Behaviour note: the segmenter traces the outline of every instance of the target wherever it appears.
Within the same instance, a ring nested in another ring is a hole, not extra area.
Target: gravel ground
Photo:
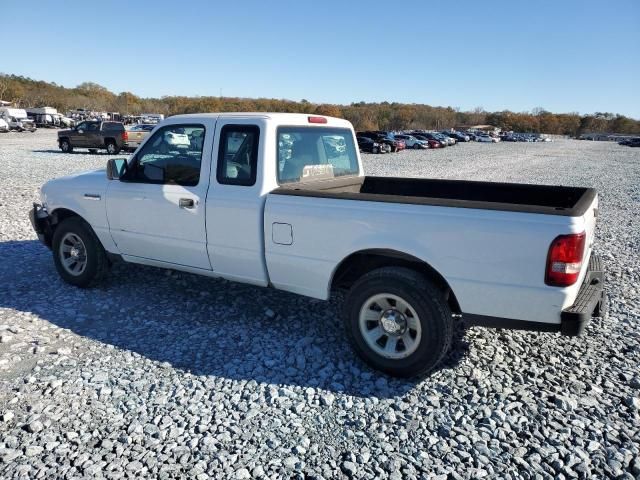
[[[638,288],[640,277],[640,150],[607,143],[562,140],[543,144],[465,144],[439,151],[407,151],[394,155],[364,155],[367,173],[381,175],[440,177],[593,186],[600,192],[601,212],[596,245],[606,264],[611,317],[591,322],[586,336],[568,339],[554,334],[501,331],[476,328],[461,331],[443,368],[419,382],[388,378],[361,364],[347,345],[335,306],[286,293],[145,267],[117,265],[104,286],[85,291],[64,284],[55,273],[50,252],[36,241],[26,214],[42,183],[50,178],[105,165],[106,154],[60,154],[56,148],[54,131],[40,131],[35,134],[0,134],[0,478],[61,478],[106,477],[203,478],[558,478],[640,478],[640,350]]]

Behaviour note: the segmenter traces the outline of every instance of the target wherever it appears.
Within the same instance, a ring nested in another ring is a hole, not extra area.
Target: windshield
[[[282,183],[331,178],[348,175],[357,175],[359,171],[358,160],[351,130],[343,128],[311,127],[279,127],[278,132],[278,181]]]

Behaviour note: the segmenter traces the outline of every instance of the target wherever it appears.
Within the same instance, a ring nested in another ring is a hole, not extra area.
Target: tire
[[[120,149],[115,142],[116,141],[111,140],[107,141],[106,145],[107,153],[111,155],[117,155],[120,151]]]
[[[415,143],[413,147],[413,149],[419,149],[421,148],[419,144],[417,143]]]
[[[62,221],[55,230],[52,242],[52,250],[55,266],[61,278],[66,282],[77,287],[86,288],[98,283],[103,279],[108,270],[108,260],[104,249],[96,235],[85,221],[78,217],[71,217]],[[84,255],[84,267],[78,268]],[[71,262],[69,258],[79,258],[78,262]],[[63,258],[70,262],[66,267]]]
[[[62,139],[60,142],[59,147],[60,145],[60,150],[64,153],[71,153],[73,152],[73,148],[68,139]]]
[[[365,274],[351,287],[344,304],[344,320],[348,338],[358,355],[372,367],[393,376],[404,377],[424,376],[435,368],[450,349],[453,333],[453,321],[451,312],[442,291],[422,275],[410,269],[399,267],[384,267]],[[396,345],[384,355],[383,350],[389,345]],[[365,335],[367,331],[371,333],[368,341]],[[399,330],[389,333],[391,327]]]
[[[373,147],[372,149],[372,153],[374,154],[378,154],[379,152],[379,151],[378,147]]]

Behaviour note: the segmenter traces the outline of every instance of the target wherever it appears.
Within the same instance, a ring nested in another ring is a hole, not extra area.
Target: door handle
[[[187,208],[189,209],[194,208],[195,204],[194,200],[189,198],[183,198],[179,199],[179,207],[182,208]]]

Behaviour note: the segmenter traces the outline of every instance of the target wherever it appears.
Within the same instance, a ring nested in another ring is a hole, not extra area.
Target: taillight
[[[566,287],[574,284],[578,279],[581,270],[584,253],[586,236],[585,232],[576,234],[562,235],[555,238],[551,244],[549,249],[546,268],[545,279],[546,284],[552,286]]]
[[[317,116],[308,116],[308,122],[311,123],[321,124],[325,124],[327,123],[327,119],[325,117]]]
[[[125,130],[126,131],[122,132],[122,140],[126,142],[127,140],[128,142],[128,132]]]

